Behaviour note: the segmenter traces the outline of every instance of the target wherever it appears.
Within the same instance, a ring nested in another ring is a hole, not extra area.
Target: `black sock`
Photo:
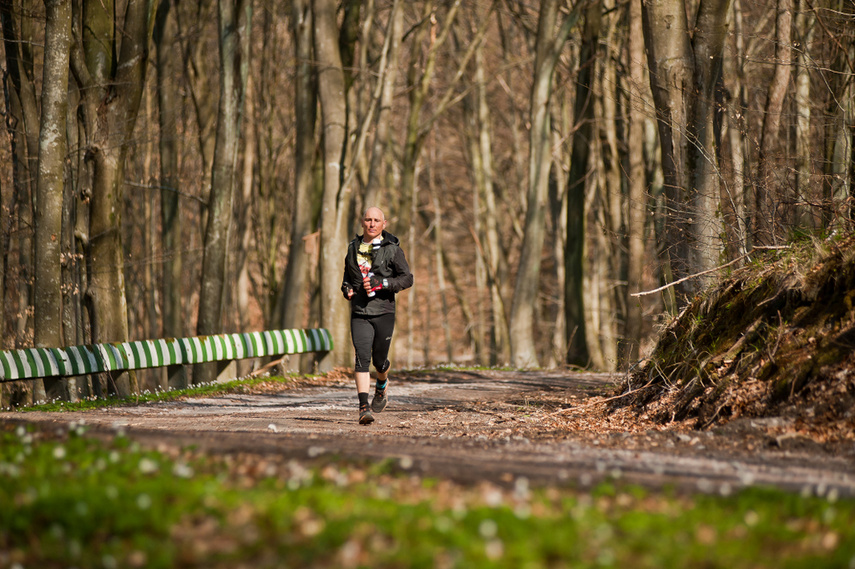
[[[367,406],[368,406],[369,400],[369,394],[366,392],[358,392],[358,396],[359,402],[360,407]]]
[[[376,389],[380,391],[381,391],[385,390],[388,384],[388,377],[387,379],[382,382],[382,383],[378,380],[376,383]]]

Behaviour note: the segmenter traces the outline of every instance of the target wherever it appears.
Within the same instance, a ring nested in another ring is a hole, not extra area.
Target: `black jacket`
[[[387,286],[375,292],[375,296],[369,297],[363,286],[363,276],[357,262],[357,250],[363,236],[357,235],[349,244],[345,260],[344,274],[341,289],[346,299],[349,288],[356,292],[351,299],[351,312],[355,315],[371,316],[395,312],[395,294],[412,286],[414,279],[397,237],[383,230],[381,244],[373,255],[371,272],[380,279],[386,279]]]

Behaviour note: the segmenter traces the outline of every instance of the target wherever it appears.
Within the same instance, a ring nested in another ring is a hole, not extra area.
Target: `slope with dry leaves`
[[[777,429],[809,437],[820,443],[849,444],[855,439],[855,285],[855,235],[849,237],[801,243],[783,251],[768,252],[748,266],[734,272],[704,296],[696,299],[663,330],[653,353],[626,377],[618,389],[623,396],[610,401],[612,413],[626,413],[662,424],[678,421],[690,421],[696,429],[707,429],[742,417],[776,419]]]

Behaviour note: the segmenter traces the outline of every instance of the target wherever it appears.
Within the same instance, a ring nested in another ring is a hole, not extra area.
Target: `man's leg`
[[[371,403],[372,410],[376,413],[383,412],[388,402],[388,377],[390,366],[388,358],[395,322],[395,314],[388,314],[377,318],[375,322],[375,334],[372,349],[372,355],[377,375],[374,398]]]
[[[374,337],[374,328],[367,319],[353,317],[351,321],[351,335],[355,353],[355,380],[359,404],[359,424],[369,424],[373,422],[374,418],[369,405],[369,392],[370,384],[369,365]]]
[[[358,393],[368,393],[370,388],[370,373],[366,371],[364,372],[355,372],[355,381]]]

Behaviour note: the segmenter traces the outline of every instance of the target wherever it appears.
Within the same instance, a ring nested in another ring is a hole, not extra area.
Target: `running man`
[[[359,404],[359,424],[368,425],[374,422],[374,414],[384,410],[388,401],[388,377],[390,366],[388,356],[395,324],[395,294],[412,286],[414,279],[397,237],[385,231],[387,223],[384,213],[378,207],[369,207],[363,215],[361,222],[363,234],[355,237],[349,244],[345,260],[344,274],[341,290],[351,304],[351,335],[355,353],[355,379]],[[377,374],[374,396],[369,406],[370,375],[369,366],[372,361]]]

